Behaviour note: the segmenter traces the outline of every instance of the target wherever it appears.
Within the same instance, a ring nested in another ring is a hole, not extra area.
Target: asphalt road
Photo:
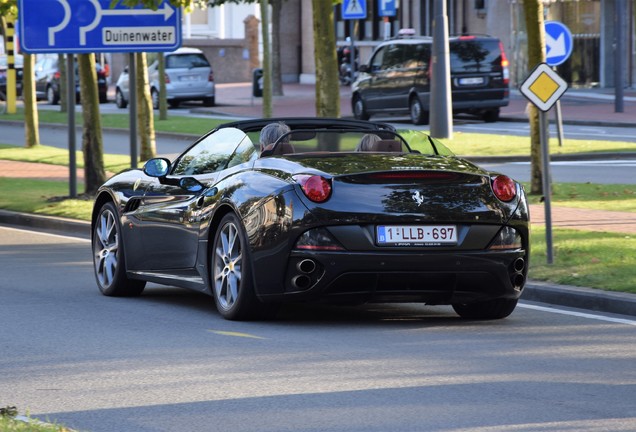
[[[633,318],[597,315],[584,311],[549,309],[524,303],[508,319],[492,322],[461,321],[448,307],[425,307],[417,305],[371,305],[355,308],[297,305],[285,308],[279,320],[268,322],[228,322],[217,314],[210,298],[190,291],[152,286],[139,298],[108,298],[100,296],[93,280],[90,243],[84,240],[0,227],[0,405],[16,405],[21,412],[86,431],[308,431],[513,431],[571,431],[633,431],[636,420],[636,322]]]
[[[595,183],[602,184],[636,184],[636,176],[633,175],[636,170],[636,158],[615,160],[610,159],[592,160],[551,161],[550,168],[553,182]],[[506,162],[504,163],[480,163],[479,165],[487,169],[504,173],[517,180],[526,182],[530,181],[530,175],[531,169],[530,162]]]

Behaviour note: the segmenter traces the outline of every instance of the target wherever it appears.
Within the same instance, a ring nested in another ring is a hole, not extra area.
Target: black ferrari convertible
[[[97,192],[92,218],[92,244],[97,285],[106,296],[138,296],[149,282],[194,289],[213,296],[219,313],[227,319],[252,319],[271,315],[282,302],[321,301],[345,303],[382,302],[419,302],[434,305],[451,305],[461,317],[472,319],[501,319],[512,313],[523,290],[527,276],[529,252],[529,213],[523,186],[506,176],[485,170],[455,155],[442,143],[419,131],[398,132],[389,124],[344,119],[292,118],[250,120],[225,124],[203,136],[173,161],[160,157],[147,161],[142,169],[132,169],[113,176]],[[258,132],[268,123],[283,121],[291,130],[261,151]]]

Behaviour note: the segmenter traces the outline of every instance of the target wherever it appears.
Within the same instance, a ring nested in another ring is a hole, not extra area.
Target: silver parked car
[[[180,48],[173,52],[165,54],[165,67],[166,99],[171,107],[176,108],[183,101],[202,101],[205,106],[213,106],[215,102],[215,89],[213,72],[210,64],[201,50],[194,48]],[[119,108],[124,108],[128,105],[129,97],[129,84],[128,69],[126,68],[119,78],[116,84],[116,103]],[[158,60],[154,59],[148,68],[151,95],[154,109],[159,108],[159,83]]]

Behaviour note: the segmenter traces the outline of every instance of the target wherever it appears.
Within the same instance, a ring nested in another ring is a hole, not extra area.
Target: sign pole
[[[76,112],[75,108],[76,104],[76,93],[74,59],[74,54],[66,54],[66,74],[67,90],[66,94],[67,102],[68,124],[69,168],[70,172],[69,183],[69,196],[73,198],[77,197],[77,176],[76,153],[76,137],[75,116]]]
[[[136,79],[136,58],[135,53],[129,53],[129,75],[128,73],[129,80],[129,116],[130,144],[131,168],[137,168],[137,161],[138,157],[137,152],[137,102],[136,87],[135,83]]]
[[[551,211],[551,184],[549,146],[549,124],[547,112],[551,109],[567,89],[567,83],[546,63],[541,63],[535,68],[522,84],[519,91],[534,104],[540,111],[539,115],[540,129],[540,141],[542,161],[542,176],[546,231],[547,264],[553,264],[552,228]]]
[[[547,263],[552,265],[553,261],[552,221],[551,214],[551,182],[550,165],[549,144],[548,117],[546,112],[540,110],[539,114],[540,126],[540,139],[542,162],[542,180],[544,203],[546,234],[546,243]]]

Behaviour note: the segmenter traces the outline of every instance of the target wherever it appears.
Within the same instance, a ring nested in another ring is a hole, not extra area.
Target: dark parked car
[[[142,169],[129,170],[112,177],[97,192],[92,218],[92,245],[97,286],[107,296],[140,296],[147,281],[197,290],[212,296],[221,315],[228,319],[248,319],[272,313],[282,301],[378,302],[418,302],[436,305],[450,304],[461,317],[476,319],[501,319],[513,312],[526,281],[529,254],[528,207],[523,186],[504,175],[488,171],[454,155],[442,143],[417,130],[399,134],[387,124],[352,120],[295,118],[284,120],[292,130],[263,153],[257,144],[259,130],[273,119],[250,120],[226,124],[206,134],[173,161],[162,158],[148,160]],[[363,138],[372,144],[364,151],[354,151]]]
[[[407,35],[383,42],[374,51],[368,63],[360,66],[360,73],[352,88],[352,110],[356,119],[368,119],[373,114],[385,114],[408,113],[413,124],[424,124],[429,122],[432,37],[416,37]],[[509,102],[509,73],[508,62],[502,44],[499,39],[487,36],[467,36],[452,37],[449,40],[452,105],[453,114],[466,113],[480,116],[485,122],[493,122],[498,120],[501,107],[507,106]]]
[[[23,55],[14,55],[14,66],[16,73],[16,95],[19,97],[22,93],[23,59]],[[7,91],[6,88],[7,78],[8,60],[6,55],[0,55],[0,90],[5,96]]]
[[[36,64],[34,73],[35,77],[36,95],[37,99],[46,99],[49,104],[57,105],[60,100],[60,71],[58,65],[58,59],[57,55],[46,55],[38,59]],[[107,70],[100,64],[96,62],[97,84],[100,104],[107,102],[107,93],[108,89],[107,78]],[[75,63],[76,100],[79,101],[80,95],[79,68],[76,61]]]

